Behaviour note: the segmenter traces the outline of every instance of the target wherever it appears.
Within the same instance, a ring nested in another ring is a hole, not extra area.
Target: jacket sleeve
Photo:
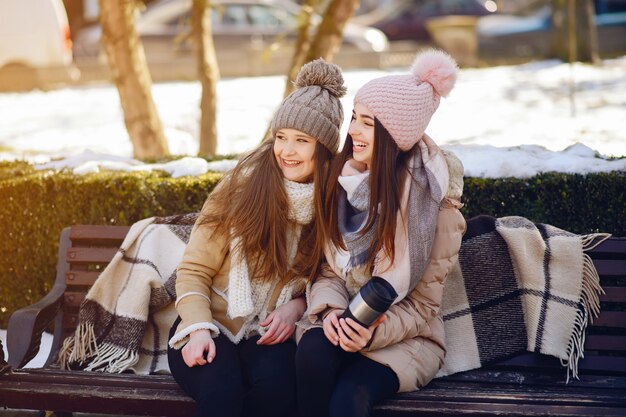
[[[462,237],[466,228],[465,220],[459,210],[461,204],[454,199],[446,198],[439,211],[434,240],[429,260],[421,280],[409,295],[388,310],[386,320],[377,327],[369,344],[364,350],[371,351],[383,348],[405,340],[422,335],[426,336],[430,331],[427,324],[431,319],[439,315],[443,293],[445,278],[457,260]]]
[[[322,319],[325,313],[333,309],[346,309],[349,303],[349,295],[345,285],[345,281],[334,273],[328,265],[324,263],[321,274],[312,285],[309,300],[309,304],[307,314],[310,322],[315,324],[318,319]]]
[[[229,247],[226,237],[217,236],[213,233],[213,229],[207,226],[196,223],[191,233],[189,241],[177,270],[176,289],[177,298],[175,306],[178,313],[181,318],[181,322],[169,343],[173,348],[180,348],[185,344],[190,333],[196,330],[203,329],[211,330],[215,334],[220,332],[213,322],[211,310],[211,287],[215,276],[220,271],[227,255]]]

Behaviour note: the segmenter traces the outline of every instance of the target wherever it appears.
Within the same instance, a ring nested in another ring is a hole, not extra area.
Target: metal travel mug
[[[385,313],[397,297],[397,293],[390,283],[378,276],[373,276],[359,291],[353,298],[348,307],[341,316],[343,318],[351,318],[364,327],[368,327],[381,315]]]

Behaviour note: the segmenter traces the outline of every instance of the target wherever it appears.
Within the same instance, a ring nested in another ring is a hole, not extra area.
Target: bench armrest
[[[70,227],[62,230],[59,243],[57,273],[56,281],[49,293],[36,303],[18,310],[11,315],[8,325],[7,336],[8,364],[14,369],[23,367],[39,352],[42,334],[55,319],[60,317],[58,313],[63,301],[63,296],[66,289],[65,276],[67,269],[67,250],[71,244],[70,237]],[[57,320],[55,327],[55,336],[51,356],[55,353],[55,346],[59,346],[61,334],[61,320]],[[47,363],[51,362],[49,357]]]
[[[65,290],[65,284],[62,289],[60,286],[55,284],[52,289],[46,296],[36,303],[18,310],[11,315],[8,325],[7,334],[8,363],[13,368],[20,368],[27,364],[30,360],[36,356],[40,348],[42,334],[48,326],[55,318],[63,300],[63,294]]]

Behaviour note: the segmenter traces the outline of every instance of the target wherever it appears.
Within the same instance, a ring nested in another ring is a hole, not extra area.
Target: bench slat
[[[596,327],[601,326],[621,328],[626,328],[626,312],[616,311],[602,311],[598,317],[593,321],[592,326]]]
[[[71,270],[66,273],[66,281],[65,281],[67,285],[74,285],[91,286],[95,281],[101,272],[99,271],[89,271]]]
[[[82,292],[66,291],[64,294],[64,305],[71,308],[74,307],[74,308],[78,308],[82,302],[86,297],[86,293]]]
[[[125,237],[130,227],[126,226],[111,226],[89,225],[76,225],[71,228],[70,238],[74,243],[78,242],[90,244],[106,244],[119,246]]]
[[[94,263],[98,264],[109,263],[117,252],[117,248],[93,248],[73,247],[67,250],[68,263]]]
[[[529,352],[518,355],[500,362],[493,367],[515,367],[546,368],[561,369],[563,379],[565,371],[558,359],[550,356],[540,355]],[[626,357],[620,356],[594,356],[588,355],[579,361],[579,372],[585,371],[598,372],[619,372],[623,373],[626,368]]]
[[[607,240],[593,249],[588,251],[592,257],[596,254],[620,254],[626,256],[626,238],[612,238]]]
[[[585,342],[585,351],[592,350],[613,350],[626,351],[626,336],[600,335],[587,335]]]
[[[626,276],[626,260],[613,260],[597,259],[593,261],[599,275],[602,276]]]
[[[600,295],[600,301],[607,302],[626,302],[626,287],[619,287],[607,286],[602,288],[605,290],[606,294]]]
[[[523,403],[509,404],[468,401],[463,403],[455,401],[440,401],[433,405],[432,399],[425,400],[401,401],[395,400],[381,403],[375,410],[373,417],[404,416],[423,416],[454,417],[465,415],[474,417],[501,416],[511,417],[522,416],[533,416],[542,417],[556,415],[563,417],[596,416],[603,416],[607,417],[614,416],[624,417],[623,410],[605,407],[561,406],[558,410],[558,414],[544,405],[531,405]]]

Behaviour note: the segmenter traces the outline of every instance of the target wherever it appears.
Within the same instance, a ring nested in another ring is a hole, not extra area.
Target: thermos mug
[[[353,298],[348,307],[340,318],[351,318],[364,327],[368,327],[381,315],[385,313],[397,297],[397,293],[390,283],[378,276],[374,276],[365,284]]]

